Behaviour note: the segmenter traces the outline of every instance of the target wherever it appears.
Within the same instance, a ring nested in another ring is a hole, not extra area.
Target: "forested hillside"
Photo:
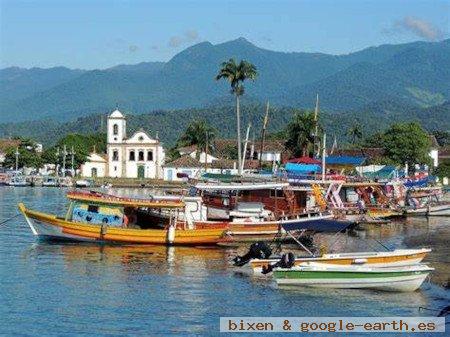
[[[450,130],[450,102],[431,108],[405,107],[401,105],[393,109],[394,102],[385,102],[385,105],[381,104],[372,106],[367,106],[361,111],[334,113],[320,113],[320,120],[329,136],[330,143],[335,135],[340,142],[347,142],[348,138],[346,134],[349,128],[356,124],[361,125],[364,137],[386,128],[394,122],[401,121],[419,121],[428,131],[441,130]],[[155,137],[157,132],[167,146],[172,145],[182,133],[190,121],[201,119],[205,120],[217,129],[221,137],[235,136],[235,118],[234,107],[230,105],[197,109],[188,109],[164,111],[160,110],[138,115],[128,113],[128,124],[129,134],[142,127]],[[15,136],[27,136],[44,143],[46,146],[54,144],[58,139],[71,132],[82,133],[105,132],[107,114],[94,114],[68,122],[57,122],[48,120],[29,122],[0,124],[0,137]],[[251,134],[255,133],[255,137],[259,137],[265,108],[262,104],[248,103],[244,101],[242,114],[243,120],[243,129],[250,121],[252,125]],[[270,111],[269,132],[277,132],[284,128],[295,112],[300,110],[289,107],[272,107]]]
[[[120,65],[109,69],[87,71],[62,68],[40,69],[29,69],[9,68],[0,70],[0,122],[36,120],[45,118],[62,121],[69,121],[78,117],[108,111],[117,104],[123,109],[138,114],[163,109],[173,109],[200,108],[226,100],[229,95],[227,84],[213,80],[221,62],[233,57],[250,61],[258,67],[259,77],[255,82],[247,84],[247,98],[257,102],[263,102],[268,99],[275,105],[304,108],[313,106],[316,93],[320,93],[322,110],[330,112],[349,111],[363,111],[365,107],[393,102],[392,109],[404,104],[402,110],[439,105],[450,99],[450,39],[439,42],[417,42],[399,45],[384,45],[345,55],[338,56],[316,53],[286,53],[262,49],[241,38],[233,41],[215,45],[205,42],[190,47],[176,55],[168,62],[151,62],[134,65]]]

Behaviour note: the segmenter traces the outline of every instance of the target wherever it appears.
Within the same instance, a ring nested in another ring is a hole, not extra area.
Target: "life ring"
[[[129,221],[128,217],[124,214],[123,216],[123,220],[122,221],[123,227],[127,228],[128,226]]]
[[[137,221],[137,216],[135,214],[131,213],[132,214],[127,215],[128,223],[136,223]]]

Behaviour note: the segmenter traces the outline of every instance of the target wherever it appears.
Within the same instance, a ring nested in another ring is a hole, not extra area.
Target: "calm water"
[[[251,276],[231,267],[228,262],[237,252],[233,249],[211,248],[213,249],[84,245],[37,242],[21,216],[0,226],[0,334],[5,335],[147,335],[219,335],[219,316],[427,316],[429,312],[419,311],[419,307],[439,308],[449,304],[450,293],[434,283],[425,283],[420,291],[404,294],[354,290],[308,290],[294,291],[277,289],[272,282]],[[438,250],[428,259],[438,270],[438,282],[448,279],[449,251],[447,245],[450,223],[448,219],[434,219],[430,222],[422,219],[359,232],[358,236],[373,237],[391,246],[419,245],[433,241],[437,236]],[[30,207],[62,214],[66,205],[64,190],[48,188],[19,188],[1,187],[0,192],[0,222],[16,214],[16,205],[20,200]],[[351,236],[344,240],[353,245],[363,241]],[[120,192],[132,194],[143,193],[143,190],[125,190]]]

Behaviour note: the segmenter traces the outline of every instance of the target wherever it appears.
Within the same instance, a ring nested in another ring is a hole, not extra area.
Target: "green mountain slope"
[[[262,49],[241,38],[236,40],[216,45],[206,42],[195,45],[177,54],[168,63],[152,62],[135,65],[123,65],[103,70],[79,71],[68,76],[46,81],[39,85],[33,85],[34,78],[28,69],[22,71],[30,76],[29,82],[24,77],[16,82],[9,80],[8,85],[1,84],[0,122],[32,120],[42,118],[48,118],[67,121],[77,117],[107,111],[118,103],[121,108],[137,114],[160,109],[180,109],[207,106],[214,102],[220,102],[229,95],[226,83],[218,83],[213,79],[221,62],[231,57],[247,59],[257,65],[260,75],[257,81],[247,85],[247,97],[259,102],[269,99],[276,105],[307,107],[313,104],[316,93],[320,93],[322,106],[325,110],[332,111],[356,110],[370,104],[383,101],[397,101],[408,105],[422,107],[440,104],[450,99],[450,57],[450,40],[438,42],[417,42],[399,45],[382,45],[346,55],[335,56],[317,53],[285,53]],[[0,72],[1,78],[6,68]]]
[[[363,110],[344,113],[320,113],[320,119],[331,140],[335,135],[340,142],[346,141],[346,131],[355,123],[360,123],[363,127],[364,134],[369,135],[386,128],[395,121],[418,120],[428,131],[439,130],[450,130],[450,102],[441,105],[429,108],[406,107],[395,102],[385,102],[374,105],[367,105]],[[203,109],[189,109],[165,111],[160,110],[138,115],[134,114],[128,114],[128,126],[130,134],[134,131],[142,127],[155,137],[157,132],[159,136],[169,147],[175,142],[191,120],[203,119],[218,129],[221,137],[235,137],[235,118],[233,106],[217,106]],[[30,137],[47,145],[51,145],[68,133],[82,133],[105,132],[105,115],[94,114],[68,122],[57,122],[49,120],[28,122],[0,124],[0,137],[13,136],[25,136]],[[243,110],[243,128],[250,122],[253,126],[250,134],[258,137],[261,131],[261,124],[265,109],[263,105],[255,104],[244,101]],[[285,127],[292,117],[296,109],[288,107],[271,109],[269,132],[276,132]]]

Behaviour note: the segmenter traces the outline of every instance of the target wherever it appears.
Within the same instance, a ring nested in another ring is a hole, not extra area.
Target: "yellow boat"
[[[112,226],[107,223],[87,223],[72,221],[70,208],[66,217],[59,217],[54,215],[27,209],[23,203],[19,203],[18,207],[24,216],[34,235],[45,238],[78,241],[112,243],[142,244],[165,245],[214,245],[221,239],[224,233],[224,229],[180,229],[173,226],[163,229],[144,229],[126,228],[118,226]]]

